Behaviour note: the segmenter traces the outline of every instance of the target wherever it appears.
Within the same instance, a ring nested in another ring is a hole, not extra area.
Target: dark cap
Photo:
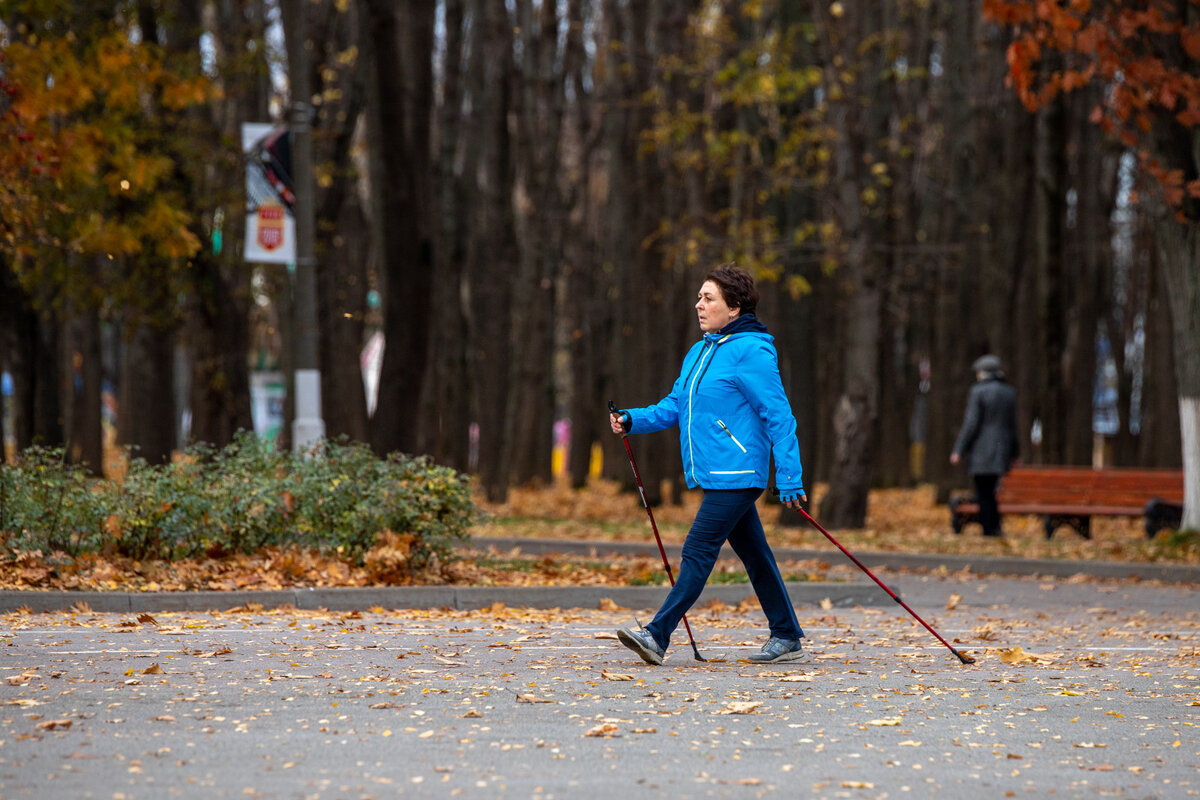
[[[977,372],[981,371],[995,373],[1004,371],[1000,358],[994,355],[988,354],[976,359],[972,366],[972,371]]]

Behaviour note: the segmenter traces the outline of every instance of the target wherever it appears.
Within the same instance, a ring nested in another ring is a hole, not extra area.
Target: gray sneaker
[[[802,639],[787,640],[775,637],[771,637],[758,653],[753,654],[748,657],[749,661],[757,663],[769,663],[800,660],[805,659],[808,655],[802,650]]]
[[[636,629],[626,628],[618,630],[617,635],[618,639],[622,644],[636,653],[647,663],[653,665],[662,665],[665,654],[665,649],[659,646],[650,632],[642,626]]]

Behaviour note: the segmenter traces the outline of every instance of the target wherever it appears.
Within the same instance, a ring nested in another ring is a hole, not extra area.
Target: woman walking
[[[701,594],[726,539],[743,564],[769,623],[769,640],[749,660],[762,663],[802,659],[801,629],[754,504],[769,483],[769,461],[773,452],[776,465],[776,484],[782,504],[798,510],[806,500],[794,418],[781,381],[773,338],[754,314],[759,295],[749,272],[729,263],[711,270],[701,286],[695,308],[703,336],[689,351],[670,393],[658,403],[644,408],[624,409],[609,416],[613,433],[648,433],[678,426],[686,484],[704,491],[702,502],[683,546],[678,580],[648,626],[618,630],[618,640],[650,664],[661,665],[674,629]]]

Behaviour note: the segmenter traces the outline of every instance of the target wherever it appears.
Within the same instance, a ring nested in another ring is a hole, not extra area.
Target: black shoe
[[[807,654],[802,650],[802,639],[789,640],[771,637],[766,644],[762,647],[760,652],[749,656],[747,660],[757,663],[769,663],[802,660],[807,659]]]
[[[659,646],[652,635],[647,629],[640,627],[636,629],[620,629],[617,633],[618,640],[625,646],[635,652],[647,663],[653,665],[662,665],[665,654],[665,649]]]

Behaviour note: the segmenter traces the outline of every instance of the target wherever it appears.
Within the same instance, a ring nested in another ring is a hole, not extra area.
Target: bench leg
[[[970,502],[974,502],[974,498],[960,496],[951,499],[949,503],[949,507],[951,518],[951,525],[953,533],[961,536],[966,524],[977,521],[977,514],[959,511],[959,506],[964,503]]]
[[[1090,517],[1071,515],[1044,515],[1043,520],[1043,527],[1046,540],[1051,539],[1055,530],[1062,525],[1068,525],[1081,535],[1085,539],[1091,540],[1090,523]]]
[[[1182,505],[1170,503],[1155,499],[1148,502],[1145,509],[1145,529],[1147,539],[1153,539],[1159,530],[1166,529],[1172,530],[1178,528],[1182,521]]]

